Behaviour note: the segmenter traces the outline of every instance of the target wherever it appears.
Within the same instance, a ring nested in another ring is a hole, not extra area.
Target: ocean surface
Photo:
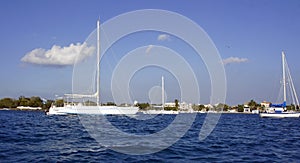
[[[220,119],[217,125],[211,134],[204,140],[200,141],[198,136],[206,114],[197,114],[196,118],[190,129],[186,132],[182,138],[169,147],[156,153],[141,155],[130,155],[117,152],[104,145],[99,143],[93,138],[82,124],[78,116],[47,116],[43,112],[29,111],[0,111],[0,162],[300,162],[300,118],[272,119],[261,119],[259,115],[245,114],[222,114]],[[152,134],[161,131],[175,120],[176,115],[161,115],[144,121],[129,118],[122,116],[107,116],[106,118],[115,126],[121,130],[139,135],[143,135]],[[189,114],[183,115],[189,120]]]

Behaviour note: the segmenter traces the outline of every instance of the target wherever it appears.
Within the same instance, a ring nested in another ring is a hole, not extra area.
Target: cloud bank
[[[82,44],[78,43],[76,44],[70,44],[69,46],[63,47],[57,45],[53,45],[51,49],[48,50],[40,48],[35,49],[27,53],[21,60],[23,62],[33,64],[51,66],[67,66],[72,65],[75,63],[76,57],[78,61],[82,61],[85,58],[93,54],[95,47],[90,46],[89,48],[86,43]]]
[[[246,58],[242,58],[234,57],[231,57],[227,58],[222,60],[224,61],[222,61],[224,65],[235,63],[241,63],[246,62],[249,60]]]
[[[170,39],[170,35],[164,34],[162,34],[158,36],[157,39],[159,41],[171,40]]]

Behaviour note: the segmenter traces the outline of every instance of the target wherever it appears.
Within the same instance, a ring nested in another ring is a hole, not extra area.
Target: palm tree
[[[249,106],[251,110],[257,107],[259,105],[252,99],[249,103],[248,101],[248,106]]]
[[[175,101],[175,107],[177,111],[179,107],[179,105],[178,100],[176,98]]]

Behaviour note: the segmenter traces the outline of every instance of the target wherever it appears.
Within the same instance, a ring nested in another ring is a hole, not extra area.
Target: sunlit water
[[[122,161],[127,162],[147,161],[158,162],[181,162],[185,161],[192,162],[291,162],[300,162],[300,118],[272,119],[261,119],[258,115],[234,114],[223,114],[217,126],[212,133],[203,141],[199,141],[198,135],[206,114],[198,114],[194,123],[189,131],[177,142],[170,147],[157,153],[145,155],[128,155],[119,153],[109,149],[99,144],[92,138],[81,124],[78,116],[46,116],[43,112],[17,111],[0,111],[0,162],[74,162],[118,162]],[[147,121],[147,124],[137,120],[131,120],[125,117],[111,116],[107,117],[115,126],[122,130],[139,134],[150,134],[161,130],[173,121],[175,115],[163,115]],[[190,114],[186,114],[187,118]]]

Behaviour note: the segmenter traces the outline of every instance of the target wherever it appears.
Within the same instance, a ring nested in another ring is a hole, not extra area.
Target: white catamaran
[[[47,113],[49,115],[56,115],[77,114],[89,114],[110,115],[129,115],[136,114],[138,111],[138,107],[132,106],[103,106],[99,104],[100,98],[99,96],[100,92],[100,22],[98,19],[97,24],[97,69],[96,80],[97,78],[96,85],[96,93],[90,95],[76,94],[66,94],[64,95],[68,98],[76,99],[74,98],[96,98],[97,103],[93,106],[89,106],[82,103],[74,102],[71,103],[65,102],[63,106],[59,107],[59,106],[52,105]]]
[[[283,85],[283,103],[281,104],[271,104],[269,109],[268,107],[266,113],[260,113],[260,117],[280,118],[295,117],[299,117],[300,115],[300,113],[292,112],[288,112],[286,109],[287,100],[286,96],[287,92],[286,94],[287,81],[290,90],[293,101],[296,105],[295,106],[296,108],[299,107],[299,103],[292,79],[287,63],[284,52],[282,52],[282,66],[283,70],[282,73],[283,77],[282,81]]]

